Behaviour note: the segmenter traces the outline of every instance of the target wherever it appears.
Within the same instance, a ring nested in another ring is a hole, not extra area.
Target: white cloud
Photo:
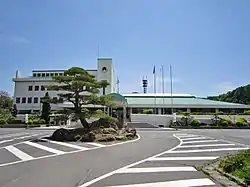
[[[29,40],[27,38],[18,36],[3,34],[4,33],[0,34],[0,40],[3,40],[8,42],[21,44],[25,44],[29,43]]]

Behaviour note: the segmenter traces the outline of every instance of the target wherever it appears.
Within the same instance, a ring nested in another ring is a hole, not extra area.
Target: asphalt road
[[[84,187],[88,186],[99,187],[108,186],[131,185],[123,187],[140,187],[142,183],[145,186],[188,186],[187,184],[199,186],[220,186],[195,168],[224,154],[238,150],[246,149],[246,145],[242,145],[231,141],[237,140],[238,143],[250,144],[249,137],[249,131],[231,130],[190,130],[168,131],[165,129],[147,128],[142,130],[138,129],[141,139],[135,142],[103,147],[86,143],[74,144],[75,143],[58,144],[54,142],[39,141],[42,134],[48,134],[52,131],[30,130],[5,130],[0,129],[0,141],[33,135],[38,133],[42,133],[29,139],[18,139],[18,143],[11,142],[7,145],[0,146],[0,186],[5,187],[25,187],[29,186],[44,187],[53,187],[57,186],[64,187],[73,187],[77,186]],[[32,133],[23,135],[17,133]]]

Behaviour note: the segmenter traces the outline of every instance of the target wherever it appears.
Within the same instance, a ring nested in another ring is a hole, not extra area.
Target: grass
[[[238,154],[231,156],[226,157],[226,159],[222,160],[219,165],[219,168],[223,170],[224,172],[232,175],[242,180],[249,185],[250,183],[250,150],[248,149],[249,150],[240,151]]]

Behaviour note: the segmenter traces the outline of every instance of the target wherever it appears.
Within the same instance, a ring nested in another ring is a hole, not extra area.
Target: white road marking
[[[209,139],[208,137],[191,137],[193,138],[187,138],[181,140],[183,141],[196,140]]]
[[[169,153],[187,153],[202,152],[212,152],[223,151],[227,151],[242,150],[246,150],[250,148],[244,147],[242,148],[228,148],[212,149],[208,149],[192,150],[186,150],[172,151]]]
[[[232,144],[226,143],[228,144],[212,144],[198,145],[185,145],[178,147],[181,148],[186,148],[201,147],[215,147],[219,146],[217,147],[222,146],[233,146],[236,144]]]
[[[220,157],[160,157],[156,158],[152,158],[147,161],[179,161],[183,160],[187,161],[194,160],[213,160],[218,158]]]
[[[195,137],[199,137],[201,135],[182,135],[177,137],[182,138],[188,138]]]
[[[198,171],[193,167],[150,167],[148,168],[128,168],[121,170],[120,170],[116,173],[144,173],[161,172],[175,172],[180,171],[178,172],[183,171]]]
[[[41,140],[56,144],[61,145],[68,147],[69,147],[81,150],[87,150],[90,148],[83,147],[76,145],[63,142],[49,140],[47,139],[43,139]]]
[[[57,154],[64,154],[65,152],[59,150],[44,146],[43,145],[28,141],[24,142],[24,143],[37,148],[48,151],[49,152]]]
[[[15,147],[10,145],[10,146],[5,147],[6,149],[20,159],[24,161],[29,160],[35,159],[33,157],[20,150]]]
[[[199,179],[192,179],[180,180],[172,181],[162,182],[148,183],[136,184],[126,185],[108,186],[109,187],[174,187],[190,187],[205,186],[214,185],[216,184],[209,179],[205,178],[201,178]]]
[[[204,143],[213,142],[217,142],[220,140],[202,140],[200,141],[194,141],[182,142],[182,144],[196,143]]]
[[[40,134],[35,134],[27,136],[26,136],[15,138],[13,139],[23,139],[28,138],[39,135]]]
[[[99,147],[105,147],[107,146],[102,144],[91,142],[87,143],[87,144]]]
[[[11,140],[6,140],[0,141],[0,144],[7,142],[13,141],[15,139],[9,139]]]

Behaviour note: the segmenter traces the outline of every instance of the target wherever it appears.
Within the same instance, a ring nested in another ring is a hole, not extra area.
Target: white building
[[[33,70],[31,76],[25,77],[21,77],[19,71],[16,72],[15,78],[13,78],[14,86],[14,102],[17,106],[17,108],[20,114],[27,114],[40,111],[42,106],[41,103],[41,99],[47,91],[45,87],[54,84],[52,76],[60,76],[64,74],[64,70]],[[111,84],[104,90],[100,90],[100,94],[107,94],[116,92],[116,84],[114,67],[111,58],[98,58],[97,61],[97,69],[86,70],[91,74],[95,75],[95,76],[98,81],[105,80]],[[58,97],[58,91],[48,91],[51,98]],[[60,108],[59,105],[53,104],[51,106],[51,110],[56,110]]]

